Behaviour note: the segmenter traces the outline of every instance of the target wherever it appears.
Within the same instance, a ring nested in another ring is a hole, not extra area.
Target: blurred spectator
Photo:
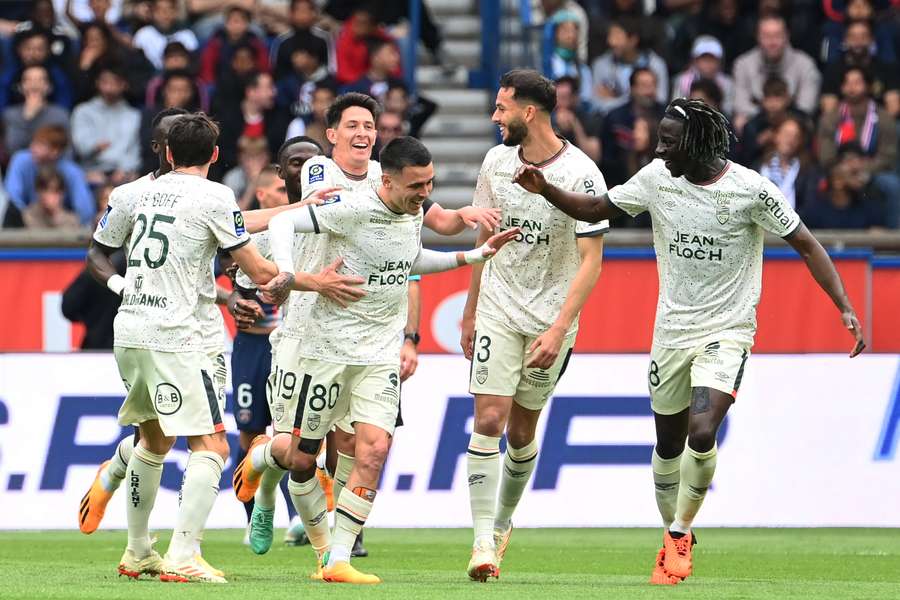
[[[739,158],[741,163],[747,165],[752,165],[757,163],[765,153],[771,150],[774,139],[774,131],[784,120],[792,116],[807,120],[802,113],[791,107],[791,99],[786,82],[778,76],[770,76],[763,86],[763,97],[761,103],[761,109],[745,126],[740,142]]]
[[[130,49],[132,42],[131,36],[118,27],[121,17],[123,0],[116,0],[114,4],[109,0],[81,0],[77,2],[73,0],[66,0],[65,13],[68,19],[84,38],[86,29],[92,25],[100,26],[106,29],[110,38],[114,40],[117,45],[123,49]]]
[[[394,42],[393,38],[377,23],[373,8],[363,6],[355,9],[350,17],[342,26],[336,42],[336,77],[339,83],[346,84],[356,81],[365,75],[369,67],[368,43],[374,38],[381,39]],[[399,78],[403,74],[398,67],[397,71],[390,74]]]
[[[51,166],[44,166],[39,169],[35,178],[34,186],[36,195],[35,201],[25,208],[22,214],[23,223],[26,228],[35,229],[77,229],[81,225],[78,215],[65,208],[63,201],[66,191],[65,183],[62,176]]]
[[[379,149],[383,148],[394,139],[401,136],[406,135],[406,124],[402,114],[394,111],[385,110],[379,116],[376,123],[377,137],[377,144]]]
[[[578,58],[577,50],[579,35],[579,22],[576,14],[568,11],[559,11],[552,16],[554,30],[553,47],[544,65],[544,74],[554,80],[564,76],[574,77],[579,80],[582,100],[589,102],[593,96],[593,83],[591,71],[588,66]]]
[[[193,52],[198,48],[198,40],[190,29],[181,28],[177,27],[178,7],[176,0],[153,0],[152,22],[138,30],[134,36],[133,43],[136,48],[142,50],[147,59],[158,69],[163,68],[163,53],[168,43],[175,41],[182,43],[188,51]]]
[[[271,160],[266,141],[263,137],[252,137],[242,136],[237,140],[238,158],[238,165],[228,171],[222,179],[222,183],[231,189],[238,200],[238,204],[241,210],[248,210],[255,197],[251,184],[255,181],[265,167],[270,164]]]
[[[214,100],[214,112],[218,112],[226,108],[239,104],[243,97],[244,90],[249,80],[259,72],[256,68],[256,57],[255,50],[247,44],[241,44],[234,49],[231,59],[215,87]]]
[[[129,85],[128,100],[136,104],[144,103],[144,91],[154,74],[154,67],[144,56],[142,52],[131,47],[130,44],[124,45],[115,37],[115,29],[103,22],[95,21],[82,25],[81,49],[76,61],[74,75],[76,103],[87,101],[94,95],[99,68],[104,64],[117,63],[123,66]]]
[[[695,39],[691,52],[692,61],[688,69],[675,76],[672,92],[672,99],[680,97],[688,97],[692,84],[699,79],[706,79],[714,81],[719,88],[722,95],[721,108],[726,115],[731,115],[734,108],[734,80],[722,71],[723,49],[721,43],[717,39],[710,36],[702,36]]]
[[[243,136],[250,138],[260,138],[266,141],[271,156],[275,156],[285,137],[288,121],[285,111],[275,109],[275,87],[271,76],[267,73],[256,73],[248,81],[245,87],[243,97],[237,106],[226,106],[218,113],[222,132],[219,139],[220,153],[219,157],[220,169],[228,170],[237,164],[238,139]]]
[[[271,54],[275,77],[279,82],[285,77],[294,74],[297,69],[294,57],[295,52],[301,50],[315,60],[317,68],[324,67],[328,70],[334,69],[332,52],[330,52],[331,39],[327,33],[316,25],[319,19],[318,8],[313,0],[291,0],[290,9],[291,30],[280,36],[273,42]]]
[[[663,103],[667,101],[669,92],[668,77],[668,69],[664,61],[654,52],[641,49],[640,22],[630,18],[624,18],[610,25],[607,41],[610,49],[594,61],[592,69],[596,106],[604,113],[626,102],[629,97],[629,83],[632,73],[637,69],[649,69],[654,73],[657,86],[655,97],[657,102]]]
[[[304,119],[309,119],[312,111],[311,105],[313,93],[317,87],[326,86],[337,89],[337,83],[325,64],[321,63],[317,55],[304,48],[295,48],[291,55],[291,61],[292,71],[287,75],[281,77],[276,83],[278,92],[276,104],[289,109],[294,116]]]
[[[114,341],[113,324],[122,298],[97,281],[85,268],[63,292],[61,310],[66,319],[74,323],[83,323],[85,327],[85,334],[80,347],[84,350],[112,350]],[[118,250],[109,256],[118,274],[124,276],[126,269],[126,259],[124,250]]]
[[[52,0],[33,0],[30,20],[19,23],[13,38],[13,44],[17,46],[22,37],[28,36],[35,32],[44,34],[49,41],[49,60],[55,65],[63,69],[68,69],[73,55],[73,41],[66,33],[64,29],[57,21],[56,12]]]
[[[195,101],[200,110],[209,111],[210,107],[209,90],[200,80],[193,75],[192,62],[190,52],[179,42],[171,42],[166,47],[163,58],[164,64],[163,72],[153,77],[146,85],[144,103],[146,110],[154,110],[162,101],[162,86],[174,76],[179,80],[177,87],[181,88],[181,81],[186,77],[189,81],[195,97],[191,99],[191,104]],[[251,73],[254,62],[252,50],[248,49],[246,53],[235,52],[241,56],[232,56],[232,62],[239,60],[244,60],[250,65]],[[226,94],[227,85],[224,81],[221,86],[223,94]]]
[[[185,70],[176,70],[167,72],[163,75],[161,84],[157,89],[155,101],[152,105],[146,106],[142,116],[140,134],[140,143],[142,162],[141,173],[156,170],[158,163],[158,157],[150,150],[150,143],[152,131],[151,125],[154,116],[158,111],[169,108],[178,108],[193,112],[201,109],[199,88],[191,73]]]
[[[578,91],[579,81],[572,77],[562,77],[556,80],[556,88],[557,98],[556,107],[552,115],[552,121],[556,130],[560,135],[579,148],[595,162],[599,162],[601,157],[600,146],[601,120],[589,111],[590,105],[580,101]]]
[[[842,100],[835,110],[821,116],[817,136],[819,160],[826,165],[835,159],[839,147],[849,143],[856,143],[861,147],[864,157],[859,164],[889,203],[887,209],[887,226],[898,228],[900,197],[900,178],[895,172],[897,156],[897,138],[895,122],[889,114],[875,103],[869,92],[871,82],[866,71],[858,67],[851,67],[846,70],[841,88]]]
[[[789,116],[778,125],[775,131],[773,149],[765,155],[757,171],[776,185],[793,208],[799,210],[813,202],[816,198],[820,176],[808,153],[809,137],[804,121],[798,118]]]
[[[118,185],[135,178],[141,162],[140,137],[141,116],[139,111],[128,104],[124,99],[127,83],[124,72],[118,66],[108,65],[100,69],[97,82],[97,95],[92,99],[77,106],[72,115],[72,139],[75,150],[88,179],[92,184],[101,185],[107,182]]]
[[[201,55],[200,80],[207,84],[212,84],[218,81],[230,63],[232,55],[238,47],[249,47],[253,49],[255,54],[255,61],[253,65],[253,71],[268,72],[269,68],[268,48],[256,35],[249,31],[251,19],[251,12],[239,6],[231,6],[226,10],[224,26],[216,32],[206,45]]]
[[[735,88],[735,115],[733,121],[736,130],[741,133],[744,126],[759,110],[759,104],[762,97],[762,87],[767,78],[773,75],[778,75],[786,82],[795,106],[808,115],[812,115],[816,108],[821,78],[815,64],[809,56],[793,48],[789,43],[784,18],[769,15],[760,19],[758,26],[758,46],[737,58],[734,66]]]
[[[714,80],[702,78],[696,80],[691,84],[688,96],[689,99],[693,99],[700,100],[720,112],[723,112],[722,104],[723,100],[723,96],[722,91]]]
[[[5,180],[5,186],[11,203],[21,214],[37,197],[35,186],[37,173],[43,167],[53,167],[61,174],[65,182],[66,195],[64,205],[67,209],[76,212],[82,224],[89,225],[94,215],[94,200],[81,169],[76,163],[62,155],[68,144],[66,129],[57,125],[49,125],[37,129],[28,149],[17,152],[11,158]]]
[[[889,19],[876,19],[876,10],[871,0],[849,0],[845,2],[835,2],[831,0],[823,0],[824,13],[828,19],[823,26],[822,52],[821,56],[823,61],[827,63],[833,63],[840,60],[843,48],[842,43],[846,44],[846,31],[852,23],[863,21],[875,24],[870,51],[880,63],[895,63],[897,59],[895,44],[895,37],[897,33],[896,25],[891,23]],[[836,4],[845,4],[845,8],[841,9]]]
[[[437,110],[439,105],[429,99],[421,95],[411,98],[406,84],[400,80],[396,80],[390,85],[384,98],[384,109],[397,112],[404,116],[404,120],[407,124],[408,135],[418,138],[424,125]]]
[[[566,11],[575,15],[578,20],[578,44],[577,49],[578,59],[583,62],[588,62],[588,44],[589,22],[587,14],[582,6],[574,0],[541,0],[540,4],[543,11],[544,21],[542,47],[547,48],[552,48],[555,32],[555,24],[552,19],[559,11]]]
[[[741,12],[740,0],[718,0],[709,3],[704,13],[699,26],[698,33],[708,35],[715,38],[721,42],[723,46],[724,71],[732,72],[733,64],[736,58],[753,48],[755,41],[755,34],[754,21],[749,14]]]
[[[0,108],[4,108],[10,104],[23,102],[23,98],[18,86],[23,70],[31,66],[44,66],[50,78],[51,86],[50,101],[67,109],[71,109],[73,102],[73,93],[71,85],[65,71],[59,66],[50,60],[50,39],[45,32],[38,30],[31,30],[17,35],[14,44],[15,57],[12,63],[6,66],[0,78]]]
[[[302,117],[296,117],[290,124],[286,133],[286,139],[305,135],[317,141],[323,149],[324,153],[330,156],[332,146],[325,134],[327,127],[326,112],[336,98],[337,93],[335,88],[326,84],[316,85],[312,94],[308,122]]]
[[[436,24],[428,4],[423,0],[418,0],[420,17],[420,23],[419,38],[430,54],[434,63],[449,69],[453,67],[448,61],[443,51],[443,37],[440,29]],[[377,21],[390,27],[391,35],[397,40],[405,56],[406,51],[405,47],[409,33],[406,25],[400,25],[401,21],[410,21],[410,2],[406,0],[397,2],[380,2],[376,4],[377,9],[376,16]]]
[[[655,73],[647,68],[637,68],[632,71],[630,85],[630,98],[627,103],[608,113],[604,119],[601,133],[602,171],[609,187],[623,183],[635,173],[632,169],[642,161],[640,155],[653,151],[655,146],[651,140],[635,139],[635,126],[638,119],[645,119],[649,128],[649,135],[652,139],[666,106],[657,101],[657,81]],[[645,142],[651,146],[643,146]]]
[[[827,189],[820,192],[814,201],[801,208],[800,215],[806,225],[813,229],[866,229],[885,226],[885,217],[881,202],[867,192],[865,170],[862,166],[863,159],[851,155],[833,164],[829,170]]]
[[[889,113],[894,117],[900,117],[900,77],[898,77],[898,65],[882,62],[873,51],[874,41],[871,24],[867,21],[856,21],[848,24],[845,29],[843,48],[832,64],[827,66],[824,76],[820,102],[822,114],[833,111],[839,102],[840,89],[845,72],[852,67],[860,67],[866,70],[873,83],[871,91],[876,101],[882,102]]]
[[[368,94],[383,104],[387,90],[401,80],[391,75],[399,69],[401,62],[399,51],[393,41],[375,38],[368,42],[368,49],[370,66],[366,74],[362,77],[342,87],[339,93],[356,92]]]
[[[58,125],[68,129],[69,125],[69,112],[60,106],[49,102],[50,82],[46,68],[40,65],[25,68],[21,77],[20,92],[24,99],[23,103],[8,107],[3,112],[3,122],[5,134],[5,145],[7,153],[13,153],[27,147],[38,128],[48,125]]]

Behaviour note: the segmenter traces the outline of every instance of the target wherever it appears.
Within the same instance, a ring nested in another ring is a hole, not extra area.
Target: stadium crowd
[[[412,96],[402,78],[403,19],[409,2],[367,2],[342,0],[36,0],[0,3],[0,112],[2,119],[0,227],[90,227],[103,211],[111,188],[151,170],[155,157],[149,152],[150,120],[155,111],[172,106],[208,112],[222,124],[221,155],[210,176],[232,187],[243,209],[255,205],[251,183],[287,137],[307,134],[326,146],[324,112],[339,92],[367,91],[387,108],[377,123],[381,144],[404,132],[417,136],[438,105],[422,96]],[[900,224],[900,166],[897,119],[900,115],[900,3],[896,0],[656,0],[542,0],[533,2],[541,19],[542,70],[558,83],[558,105],[553,118],[558,131],[598,163],[610,186],[622,183],[654,157],[656,127],[668,99],[681,96],[699,98],[723,111],[733,122],[736,135],[730,158],[757,170],[777,184],[811,227],[837,229],[899,228]],[[439,29],[426,9],[420,38],[436,64],[447,65]]]

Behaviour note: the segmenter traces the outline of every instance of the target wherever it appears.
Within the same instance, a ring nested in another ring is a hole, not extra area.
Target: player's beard
[[[506,129],[507,135],[502,141],[505,146],[512,147],[520,145],[528,135],[528,129],[526,124],[520,119],[516,119],[506,125]]]

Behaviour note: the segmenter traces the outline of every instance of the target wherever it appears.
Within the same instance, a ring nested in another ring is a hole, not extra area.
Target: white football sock
[[[134,448],[134,436],[128,436],[120,441],[107,467],[101,470],[100,476],[101,482],[105,490],[111,493],[117,489],[126,475],[128,462],[130,461]]]
[[[219,491],[219,484],[224,466],[224,461],[217,453],[209,451],[197,451],[190,454],[185,472],[181,493],[180,507],[168,552],[168,556],[176,563],[189,559],[195,554],[197,540],[201,539],[207,518],[212,509]]]
[[[134,553],[137,558],[144,558],[150,554],[151,546],[148,528],[149,517],[155,502],[160,483],[165,456],[155,454],[140,445],[134,449],[127,466],[126,512],[128,527],[128,548]]]
[[[472,433],[468,447],[467,459],[468,485],[475,541],[476,544],[494,546],[493,533],[497,500],[497,493],[500,477],[500,462],[499,449],[500,437],[493,437]]]

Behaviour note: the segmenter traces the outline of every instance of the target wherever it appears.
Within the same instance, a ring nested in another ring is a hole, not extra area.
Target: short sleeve
[[[132,227],[132,218],[130,206],[120,194],[114,189],[110,196],[106,211],[98,223],[93,238],[98,244],[111,248],[121,248],[130,235]]]
[[[223,186],[223,191],[215,197],[209,208],[205,212],[206,224],[215,237],[220,248],[227,252],[233,251],[249,243],[251,239],[250,235],[246,230],[243,216],[234,198],[233,192]]]
[[[594,163],[590,162],[584,169],[584,173],[579,175],[576,180],[572,191],[579,193],[583,193],[595,196],[601,196],[608,191],[602,174]],[[576,221],[576,238],[591,237],[602,235],[609,231],[609,220],[603,220],[595,223],[590,223],[582,221]]]
[[[498,208],[491,185],[491,180],[492,162],[486,158],[482,166],[477,179],[472,206],[480,208]]]
[[[786,236],[795,230],[800,222],[800,217],[789,204],[781,191],[772,182],[767,179],[760,177],[762,185],[758,194],[753,200],[750,213],[751,220],[767,231],[780,237]]]
[[[353,236],[360,226],[363,214],[363,208],[367,202],[361,198],[349,202],[345,194],[331,197],[325,204],[318,206],[308,205],[308,207],[316,233],[326,233],[338,236]]]
[[[631,216],[634,217],[648,210],[654,194],[657,193],[653,189],[656,171],[661,167],[657,166],[657,161],[653,161],[640,170],[625,183],[615,187],[607,193],[610,201]]]

